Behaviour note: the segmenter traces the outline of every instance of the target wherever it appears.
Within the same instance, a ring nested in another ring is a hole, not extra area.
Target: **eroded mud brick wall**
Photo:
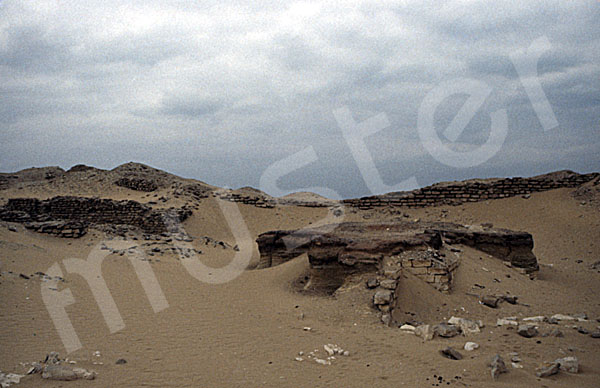
[[[393,206],[422,207],[444,205],[457,205],[468,202],[476,202],[491,199],[497,199],[510,197],[561,188],[577,187],[594,179],[600,174],[596,173],[586,174],[579,174],[572,172],[561,172],[530,178],[518,178],[497,179],[486,181],[470,181],[438,184],[409,192],[400,192],[383,195],[344,200],[344,204],[362,209],[370,209],[383,206]]]
[[[138,227],[147,233],[159,234],[167,231],[164,219],[165,211],[160,211],[134,201],[117,201],[106,199],[75,197],[62,196],[43,201],[31,198],[19,198],[9,199],[8,203],[0,211],[0,220],[16,222],[33,222],[62,220],[83,222],[91,224],[116,224],[129,225]],[[181,222],[191,215],[191,211],[184,209],[171,209]]]

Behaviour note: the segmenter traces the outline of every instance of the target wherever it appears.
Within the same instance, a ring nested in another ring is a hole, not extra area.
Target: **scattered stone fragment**
[[[589,318],[588,317],[586,313],[580,313],[576,314],[573,314],[572,317],[579,321],[585,321]]]
[[[323,346],[325,351],[326,351],[329,356],[333,356],[335,353],[333,349],[330,345],[325,345]]]
[[[511,362],[511,366],[516,369],[519,368],[517,369],[522,369],[523,367],[524,366],[520,364],[515,362]]]
[[[519,354],[515,352],[512,352],[507,355],[509,355],[512,362],[516,362],[517,363],[522,361],[522,360],[519,355]]]
[[[299,362],[303,361],[303,358],[301,357],[295,357],[295,361],[299,361]]]
[[[397,286],[397,281],[392,279],[385,279],[380,282],[380,287],[390,290],[395,290]]]
[[[12,373],[3,374],[5,373],[0,372],[0,387],[3,388],[7,388],[11,385],[20,383],[20,379],[25,376],[21,375]]]
[[[535,325],[525,324],[521,324],[523,325],[519,325],[517,332],[520,335],[526,338],[530,338],[535,337],[538,333],[538,331]]]
[[[555,360],[556,361],[554,362],[559,364],[559,369],[566,372],[573,373],[578,373],[579,369],[579,365],[578,360],[577,358],[573,356],[568,356],[570,357],[566,357]]]
[[[378,279],[376,278],[371,278],[367,280],[366,285],[368,289],[373,289],[379,286],[380,283]]]
[[[451,347],[447,347],[439,352],[445,357],[454,360],[461,360],[463,357],[460,353]]]
[[[497,319],[497,321],[496,325],[499,326],[509,325],[518,326],[518,321],[517,323],[516,318],[509,317],[507,318],[501,318]]]
[[[382,323],[387,326],[391,326],[390,325],[392,321],[392,318],[390,314],[382,314],[380,320],[381,318]]]
[[[453,315],[448,321],[448,323],[459,327],[464,336],[465,335],[475,333],[479,333],[482,326],[483,328],[483,323],[480,321],[475,321],[464,318],[454,317]]]
[[[416,329],[414,326],[407,324],[403,324],[405,325],[400,326],[400,330],[407,332],[409,332],[414,333]]]
[[[552,375],[557,374],[559,371],[559,364],[556,362],[544,362],[540,367],[536,368],[536,376],[539,377],[548,377]]]
[[[59,353],[53,351],[47,354],[44,361],[45,364],[59,364],[60,362]]]
[[[506,301],[508,303],[513,305],[517,304],[518,298],[517,296],[505,295],[503,295],[502,298],[502,300]]]
[[[323,359],[317,358],[315,358],[314,361],[319,364],[324,365],[331,365],[331,361]]]
[[[424,340],[429,340],[433,339],[435,333],[433,329],[430,325],[419,325],[415,330],[414,332],[416,336],[420,337]]]
[[[554,328],[554,329],[550,331],[549,336],[554,337],[560,338],[565,336],[564,335],[563,332],[559,329],[558,328]]]
[[[522,321],[527,322],[544,322],[546,319],[546,317],[542,316],[535,316],[533,317],[527,317],[522,319]]]
[[[80,379],[91,380],[95,379],[96,373],[92,371],[88,371],[82,368],[73,368],[68,366],[60,365],[46,365],[42,373],[42,378],[44,379],[64,381],[69,381],[76,380]]]
[[[493,308],[497,308],[500,300],[501,299],[497,297],[492,295],[485,295],[480,298],[480,303],[489,307]]]
[[[508,371],[504,361],[500,355],[495,355],[492,359],[489,365],[491,368],[491,375],[493,379],[497,379],[499,375],[503,373],[507,373]]]
[[[449,338],[453,337],[459,334],[459,329],[457,326],[444,323],[439,324],[434,326],[434,330],[435,334],[439,335],[440,337]]]
[[[576,320],[576,318],[572,316],[561,314],[554,314],[551,318],[552,320],[552,318],[558,321],[565,320],[572,321]]]
[[[589,331],[583,327],[581,326],[580,325],[577,329],[578,332],[582,334],[589,334]]]
[[[310,327],[303,327],[303,330],[306,331],[312,331],[312,328]]]
[[[32,367],[28,370],[27,375],[41,373],[43,369],[43,365],[37,362],[33,362],[35,363],[32,363]]]
[[[472,351],[479,348],[479,344],[478,344],[474,342],[466,342],[464,346],[464,349],[467,351]]]
[[[121,358],[117,360],[116,363],[118,365],[126,364],[128,362],[125,359]]]
[[[590,335],[591,338],[596,338],[594,339],[600,338],[600,331],[594,331],[596,332],[592,332]]]
[[[392,301],[393,297],[393,294],[391,290],[380,290],[375,293],[375,294],[373,298],[373,303],[376,305],[383,305],[388,304]]]

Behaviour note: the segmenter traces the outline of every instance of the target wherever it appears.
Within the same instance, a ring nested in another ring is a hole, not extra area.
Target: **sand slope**
[[[29,368],[21,364],[39,360],[54,350],[99,374],[95,381],[54,382],[41,380],[39,375],[24,377],[18,387],[191,386],[214,387],[294,387],[431,386],[442,375],[442,386],[495,387],[595,387],[600,379],[600,339],[593,339],[569,327],[573,323],[554,325],[540,324],[540,333],[559,327],[565,337],[522,338],[509,328],[494,326],[498,317],[586,313],[590,320],[575,324],[593,331],[600,323],[600,273],[589,266],[600,259],[600,214],[596,207],[585,205],[571,195],[574,189],[561,189],[531,195],[530,200],[519,197],[454,206],[401,211],[411,218],[467,223],[492,222],[494,226],[532,232],[541,269],[535,281],[503,265],[500,261],[463,246],[453,293],[448,296],[407,275],[401,279],[400,305],[407,319],[434,324],[453,315],[483,320],[486,325],[481,334],[428,341],[381,325],[362,282],[346,285],[332,296],[307,295],[296,292],[292,284],[308,270],[306,257],[300,257],[278,267],[247,271],[228,283],[214,284],[199,281],[187,271],[179,255],[169,253],[153,255],[150,265],[169,306],[155,313],[128,258],[114,253],[105,257],[101,271],[124,322],[124,328],[111,333],[84,278],[66,271],[64,258],[84,258],[101,243],[111,244],[101,232],[92,232],[77,240],[60,239],[27,231],[20,225],[14,233],[5,225],[0,226],[0,371],[23,373]],[[170,197],[169,205],[192,203],[197,208],[183,226],[195,240],[192,245],[204,253],[195,258],[212,267],[227,265],[236,251],[202,244],[204,235],[234,247],[236,242],[214,198],[198,199]],[[59,263],[66,281],[58,286],[71,291],[76,301],[66,309],[83,347],[67,355],[42,299],[40,278],[23,279],[18,275],[45,272],[55,263]],[[252,238],[267,230],[304,227],[325,217],[328,209],[287,206],[265,209],[241,204],[239,208]],[[26,184],[1,191],[2,197],[83,194],[150,201],[156,193],[147,194],[124,189],[110,189],[87,182],[76,184],[72,178],[67,184],[52,186],[52,191],[42,185]],[[578,375],[563,373],[540,380],[533,374],[537,364],[568,355],[577,356],[582,368]],[[497,310],[480,305],[470,294],[475,283],[485,286],[485,292],[516,294],[525,305],[502,304]],[[519,352],[524,369],[512,369],[493,382],[486,364],[497,352],[505,357],[510,352]],[[335,343],[351,352],[327,366],[295,359],[300,351],[324,355],[323,344]],[[375,211],[347,210],[345,220],[392,220],[400,215],[382,209]],[[479,343],[481,348],[471,353],[461,350],[465,358],[457,362],[442,357],[437,351],[449,345],[459,350],[467,340]],[[258,254],[254,246],[250,263],[257,263]],[[128,360],[123,366],[114,364],[119,357]]]

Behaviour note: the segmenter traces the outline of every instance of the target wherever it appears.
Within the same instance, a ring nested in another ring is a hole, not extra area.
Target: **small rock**
[[[506,301],[508,303],[513,305],[517,304],[518,297],[516,296],[504,295],[503,297],[502,295],[502,300]]]
[[[579,314],[574,314],[571,316],[579,321],[585,321],[589,318],[588,317],[586,313],[577,313]]]
[[[410,332],[414,333],[416,329],[414,326],[407,324],[403,324],[405,325],[400,326],[400,330],[408,332]]]
[[[516,319],[508,318],[498,318],[497,321],[496,325],[499,326],[509,325],[518,326],[518,321],[517,323]]]
[[[397,286],[397,281],[395,280],[389,279],[385,279],[380,282],[380,286],[385,289],[391,290],[395,290]]]
[[[519,325],[517,332],[520,335],[526,338],[531,338],[537,335],[538,331],[535,325],[523,324],[524,325]]]
[[[522,361],[518,353],[514,352],[510,353],[509,354],[510,358],[512,362],[517,362],[517,363]]]
[[[369,278],[366,283],[366,287],[369,289],[373,289],[379,286],[380,283],[378,279],[376,278]]]
[[[460,353],[451,347],[447,347],[439,352],[445,357],[454,360],[461,360],[463,357]]]
[[[375,294],[373,298],[373,303],[376,305],[382,305],[389,304],[393,299],[393,292],[389,290],[380,290],[375,293]]]
[[[536,376],[539,377],[547,377],[558,373],[559,371],[559,364],[556,362],[544,362],[540,367],[536,368]]]
[[[549,336],[561,338],[562,337],[564,337],[564,335],[562,331],[556,328],[552,330],[551,330],[549,334]]]
[[[555,360],[556,361],[554,362],[559,364],[559,369],[570,373],[578,373],[579,369],[579,365],[578,360],[577,358],[573,356],[568,356],[570,357],[566,357]]]
[[[335,353],[334,349],[329,345],[323,345],[324,349],[329,356],[333,356]]]
[[[518,363],[512,362],[511,361],[511,366],[514,368],[522,369],[523,367],[524,366]]]
[[[430,340],[434,338],[435,333],[433,329],[430,325],[419,325],[415,330],[414,332],[416,336],[420,337],[424,340]]]
[[[118,365],[126,364],[128,362],[125,359],[121,358],[117,360],[116,363]]]
[[[303,358],[301,357],[295,357],[295,361],[299,361],[299,362],[303,361]]]
[[[480,303],[489,307],[493,308],[497,308],[500,300],[501,299],[497,297],[492,295],[485,295],[487,296],[482,296],[480,299]]]
[[[464,318],[453,317],[452,316],[448,321],[449,324],[454,325],[459,327],[463,335],[474,333],[479,333],[482,326],[483,328],[483,323],[480,321],[475,321]]]
[[[495,355],[492,359],[489,365],[491,368],[491,375],[493,379],[497,379],[499,375],[503,373],[507,373],[508,371],[504,361],[500,355]]]
[[[600,338],[600,331],[594,331],[596,332],[592,332],[590,335],[591,338],[596,338],[594,339]]]
[[[306,331],[310,331],[313,329],[310,327],[303,327],[303,330]]]
[[[522,319],[522,321],[527,322],[544,322],[545,319],[546,321],[546,317],[542,316],[536,316],[532,317],[527,317]]]
[[[564,320],[568,320],[571,321],[576,320],[576,318],[568,315],[560,314],[554,314],[551,318],[551,319],[553,318],[558,321]]]
[[[46,364],[58,364],[60,363],[59,354],[58,352],[54,352],[54,351],[47,354],[45,359],[44,362]]]
[[[71,381],[80,379],[91,380],[95,379],[96,373],[92,371],[88,371],[82,368],[72,368],[67,366],[59,365],[46,365],[42,373],[42,378],[45,379],[63,381]]]
[[[381,318],[380,318],[383,324],[387,326],[391,326],[390,325],[392,321],[392,318],[390,314],[382,314]]]
[[[589,331],[583,327],[582,328],[581,326],[577,328],[577,331],[582,334],[589,334]]]
[[[459,334],[459,328],[456,326],[444,323],[433,326],[435,334],[439,335],[440,337],[449,338],[453,337]]]
[[[18,384],[20,383],[20,379],[25,376],[21,375],[12,373],[3,374],[5,373],[0,372],[0,387],[5,388],[9,387],[12,384]]]
[[[467,351],[472,351],[479,348],[479,344],[478,344],[474,342],[466,342],[464,346],[464,349]]]

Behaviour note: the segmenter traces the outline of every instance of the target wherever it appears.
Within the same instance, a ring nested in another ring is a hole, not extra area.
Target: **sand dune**
[[[338,219],[348,222],[444,221],[467,225],[491,224],[495,227],[532,233],[539,270],[532,278],[471,246],[453,245],[460,260],[449,293],[442,293],[405,270],[399,280],[394,318],[397,324],[437,324],[453,316],[483,321],[481,333],[427,340],[381,323],[381,313],[372,305],[373,292],[364,285],[372,273],[349,277],[333,294],[302,293],[302,280],[312,272],[306,254],[269,268],[242,271],[230,281],[218,284],[205,281],[233,262],[230,271],[237,272],[236,261],[246,254],[251,269],[261,260],[255,241],[259,234],[273,230],[296,230],[331,220],[332,206],[264,205],[263,199],[249,203],[218,200],[218,188],[137,164],[128,164],[109,171],[80,167],[66,171],[56,168],[28,170],[0,176],[0,206],[12,198],[92,197],[136,201],[152,209],[185,208],[192,212],[173,235],[155,236],[138,228],[112,229],[92,224],[81,238],[62,238],[29,230],[21,223],[2,221],[0,231],[0,372],[25,374],[33,362],[42,361],[51,350],[77,363],[72,365],[97,372],[96,380],[48,381],[35,374],[21,378],[17,387],[195,386],[212,387],[265,386],[269,387],[450,386],[485,387],[595,387],[600,379],[600,339],[590,337],[600,326],[599,279],[600,242],[600,214],[595,204],[597,180],[580,187],[554,189],[529,195],[460,204],[418,208],[380,206],[366,211],[346,205]],[[85,259],[94,254],[103,255],[102,276],[123,322],[105,319],[87,280],[70,267],[68,259]],[[57,293],[69,290],[74,300],[64,308],[82,346],[68,353],[42,297],[42,289],[56,283]],[[512,325],[496,327],[498,318],[548,316],[556,314],[587,316],[580,321],[539,322],[537,337],[523,338]],[[536,378],[535,369],[543,362],[574,355],[580,362],[578,374],[562,372],[547,378]],[[495,309],[478,303],[479,294],[517,295],[519,304],[502,303]],[[492,380],[487,363],[498,353],[507,363],[509,371]],[[326,344],[335,344],[350,353],[329,360],[330,366],[314,362],[315,358],[327,360]],[[438,353],[449,345],[462,353],[463,360],[449,360]],[[144,288],[152,277],[138,275],[141,262],[156,278],[154,292]],[[64,281],[48,282],[39,272],[49,275],[56,264]],[[290,196],[296,201],[323,201],[316,195],[304,193]],[[261,192],[244,188],[233,192],[243,196],[263,196]],[[194,261],[216,269],[204,268],[202,281],[194,270]],[[472,352],[462,349],[468,340],[481,346]],[[152,191],[132,190],[132,186],[150,188],[144,181],[157,185]],[[513,367],[510,361],[513,351],[522,360]],[[560,337],[546,335],[556,328],[564,334]],[[124,178],[129,178],[123,187],[114,183]]]

